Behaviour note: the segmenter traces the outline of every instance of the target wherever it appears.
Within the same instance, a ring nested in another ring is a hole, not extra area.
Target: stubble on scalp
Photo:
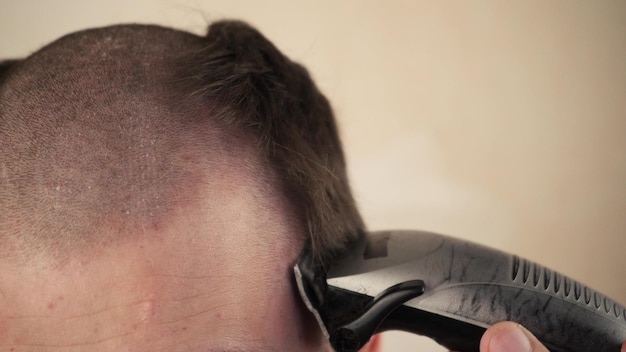
[[[290,61],[256,30],[241,22],[226,21],[212,24],[204,37],[155,26],[127,25],[79,32],[60,39],[23,61],[15,62],[0,76],[0,215],[0,254],[4,256],[24,254],[46,253],[61,258],[82,247],[93,248],[120,240],[142,228],[159,227],[173,210],[197,197],[196,186],[217,176],[225,161],[241,163],[263,183],[274,185],[287,197],[310,242],[316,261],[323,263],[344,248],[362,233],[364,226],[349,189],[344,158],[332,110],[303,67]]]

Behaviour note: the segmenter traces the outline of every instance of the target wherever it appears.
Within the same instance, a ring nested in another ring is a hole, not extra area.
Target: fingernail
[[[513,327],[500,330],[492,337],[489,346],[489,351],[494,352],[531,352],[531,343],[527,336],[523,331],[521,326],[513,326]]]

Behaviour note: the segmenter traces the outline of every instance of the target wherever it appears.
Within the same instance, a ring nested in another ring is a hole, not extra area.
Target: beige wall
[[[307,65],[336,108],[346,146],[354,188],[365,217],[372,229],[393,228],[423,229],[453,234],[525,256],[559,270],[626,304],[626,87],[626,7],[622,1],[477,1],[473,2],[447,1],[331,1],[311,2],[279,1],[134,1],[96,2],[63,0],[34,2],[0,0],[0,57],[22,56],[60,35],[84,27],[121,22],[156,22],[202,33],[206,21],[227,17],[243,18],[256,25],[291,56]],[[401,347],[387,340],[387,351],[426,351],[419,340],[395,340]]]

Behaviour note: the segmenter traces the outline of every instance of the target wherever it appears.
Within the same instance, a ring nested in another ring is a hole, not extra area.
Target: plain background
[[[371,229],[422,229],[454,235],[524,256],[556,269],[626,304],[626,5],[621,1],[259,1],[105,1],[64,0],[46,1],[0,0],[0,58],[22,57],[63,34],[85,28],[123,22],[157,23],[203,34],[207,23],[222,18],[244,19],[257,27],[288,55],[307,66],[336,109],[345,145],[353,187],[364,216]],[[427,339],[391,333],[384,342],[387,351],[444,351]]]

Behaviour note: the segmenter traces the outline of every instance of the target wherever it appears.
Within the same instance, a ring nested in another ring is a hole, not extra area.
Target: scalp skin
[[[138,233],[137,229],[158,227],[178,205],[193,202],[194,188],[225,165],[224,145],[232,145],[230,153],[244,152],[246,140],[236,141],[211,124],[211,119],[194,119],[189,110],[173,101],[172,84],[177,61],[182,52],[201,45],[200,38],[189,34],[152,26],[123,26],[82,32],[65,37],[43,49],[10,73],[0,91],[0,149],[4,151],[1,156],[0,221],[2,248],[12,248],[11,253],[48,253],[55,257],[62,257],[81,247],[99,247]]]
[[[336,192],[325,188],[339,179],[327,172],[344,159],[339,145],[323,143],[324,139],[336,139],[330,111],[316,123],[313,104],[320,99],[307,76],[290,76],[288,80],[301,79],[304,91],[274,91],[277,75],[246,63],[250,55],[234,56],[210,43],[231,46],[240,39],[208,39],[154,26],[119,26],[76,33],[54,43],[8,70],[0,87],[0,243],[0,346],[31,351],[121,351],[293,350],[318,351],[324,344],[319,330],[297,296],[291,268],[306,239],[313,237],[309,229],[322,224],[330,230],[316,233],[331,238],[345,226],[335,226],[317,207],[333,208],[323,200]],[[322,135],[319,146],[311,146],[303,134]],[[264,38],[255,35],[249,45],[260,45],[270,50]],[[267,110],[257,105],[259,97],[272,99]],[[219,72],[236,73],[237,80],[221,79]],[[303,72],[284,60],[282,70]],[[237,23],[239,33],[255,33],[253,29]],[[294,154],[274,152],[276,145]],[[310,201],[322,190],[317,205]],[[215,62],[211,53],[226,59]]]
[[[326,261],[362,233],[364,227],[353,200],[347,180],[344,157],[330,106],[312,82],[305,69],[286,58],[256,30],[240,22],[225,21],[212,24],[206,38],[158,26],[126,25],[83,31],[61,38],[28,58],[0,71],[0,150],[4,151],[0,156],[0,244],[6,255],[25,256],[44,253],[61,259],[79,248],[97,248],[141,233],[141,229],[161,226],[179,205],[193,203],[197,186],[223,174],[219,169],[240,163],[263,184],[276,186],[289,199],[319,262]]]

